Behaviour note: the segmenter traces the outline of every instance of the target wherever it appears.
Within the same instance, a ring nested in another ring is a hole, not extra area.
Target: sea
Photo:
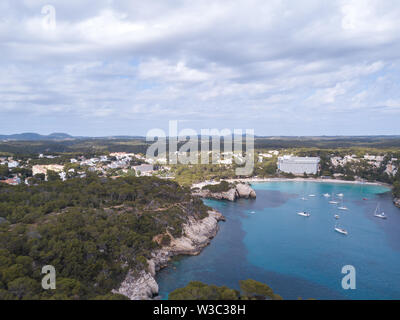
[[[174,258],[169,265],[158,273],[156,279],[159,285],[159,293],[162,299],[168,299],[168,294],[175,289],[186,286],[190,281],[196,281],[239,289],[238,280],[253,279],[268,284],[274,291],[286,299],[400,299],[400,209],[394,206],[390,189],[380,185],[297,181],[254,182],[252,186],[258,195],[256,199],[240,199],[235,202],[211,200],[204,200],[205,204],[218,210],[226,217],[226,222],[219,222],[219,233],[198,256],[182,256]],[[379,204],[379,212],[384,211],[387,219],[380,219],[373,215]],[[345,236],[335,231],[335,227],[344,228],[349,233]],[[303,211],[310,213],[309,218],[296,214]],[[345,207],[349,210],[339,210],[338,207]],[[333,205],[330,201],[339,202]]]

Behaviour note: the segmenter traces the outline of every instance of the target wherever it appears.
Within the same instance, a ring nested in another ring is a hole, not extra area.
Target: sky
[[[65,132],[74,135],[96,136],[119,135],[145,135],[149,130],[157,128],[167,130],[169,120],[179,120],[179,129],[253,129],[256,135],[360,135],[400,134],[400,2],[396,0],[301,0],[232,0],[214,1],[157,0],[147,1],[125,0],[45,0],[1,0],[0,5],[0,134]]]

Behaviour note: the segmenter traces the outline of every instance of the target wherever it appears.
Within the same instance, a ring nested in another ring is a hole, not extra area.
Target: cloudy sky
[[[107,135],[145,135],[150,128],[168,128],[168,120],[179,120],[179,128],[220,128],[253,128],[257,135],[331,135],[400,134],[400,4],[398,0],[300,0],[235,0],[211,1],[157,0],[147,1],[125,0],[45,0],[0,0],[0,134],[27,132],[49,133],[64,132],[76,135],[102,136]]]

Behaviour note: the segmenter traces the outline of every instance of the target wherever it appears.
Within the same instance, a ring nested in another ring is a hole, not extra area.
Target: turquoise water
[[[308,298],[325,299],[400,299],[400,210],[393,205],[389,189],[381,186],[307,182],[269,182],[252,184],[257,193],[257,200],[240,200],[234,203],[223,201],[205,200],[206,204],[217,209],[226,216],[227,222],[220,222],[220,230],[209,246],[198,256],[190,257],[181,257],[171,262],[168,267],[160,271],[157,277],[162,298],[167,298],[169,292],[177,288],[185,286],[190,280],[198,280],[209,284],[226,285],[238,289],[238,280],[251,278],[266,283],[286,299]],[[356,270],[356,290],[343,290],[341,286],[342,275],[341,270],[344,265],[353,265]],[[350,210],[342,212],[326,198],[321,195],[325,193],[344,193],[344,205]],[[374,217],[373,213],[378,202],[389,219],[383,220]],[[350,232],[346,237],[334,231],[335,222]],[[311,213],[310,218],[301,217],[295,213],[305,210]],[[339,214],[339,221],[334,218],[334,214]],[[300,200],[304,195],[308,200]],[[316,194],[310,198],[308,194]]]

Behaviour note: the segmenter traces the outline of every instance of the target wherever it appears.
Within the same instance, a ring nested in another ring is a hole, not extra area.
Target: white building
[[[153,165],[149,164],[143,164],[136,166],[132,167],[135,171],[137,175],[140,173],[140,175],[151,175],[151,174],[153,171]]]
[[[319,157],[297,157],[289,155],[284,155],[286,156],[278,157],[278,170],[282,172],[295,174],[296,175],[303,175],[304,173],[309,174],[315,174],[318,172],[320,159]]]

